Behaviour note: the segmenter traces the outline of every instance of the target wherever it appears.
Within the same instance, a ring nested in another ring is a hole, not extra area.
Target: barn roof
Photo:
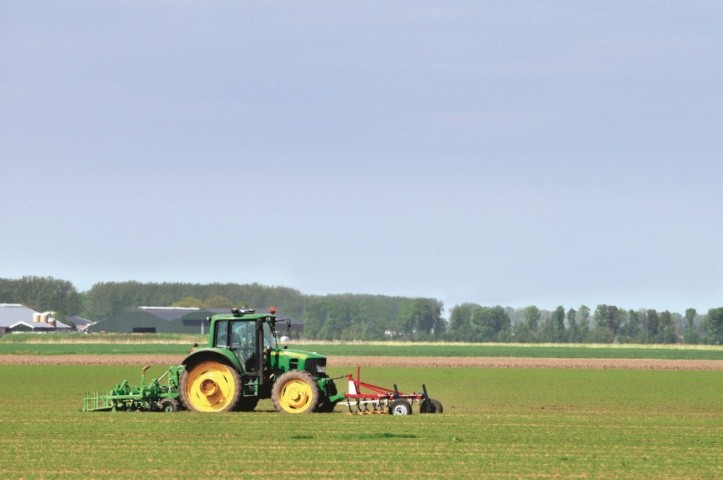
[[[137,309],[166,321],[173,321],[190,313],[199,311],[199,308],[171,307],[159,307],[141,306]]]
[[[92,321],[78,316],[68,316],[67,319],[77,326],[80,327],[87,325],[93,324],[96,323]]]
[[[32,322],[33,316],[37,312],[20,304],[0,304],[0,327],[9,327],[20,321]]]
[[[33,321],[34,316],[37,312],[20,304],[8,304],[0,304],[0,327],[12,328],[15,324],[22,323],[30,327],[39,323],[41,325],[48,325],[44,323]],[[56,325],[55,329],[70,329],[70,326],[56,320]],[[51,325],[50,329],[54,329]]]
[[[40,322],[35,322],[19,321],[9,326],[10,330],[14,329],[20,325],[24,325],[34,331],[54,331],[55,329],[54,327],[48,324]]]
[[[205,318],[206,314],[211,315],[221,313],[229,313],[231,309],[225,308],[209,308],[181,307],[163,307],[141,306],[137,308],[139,310],[169,322],[174,321],[192,314],[202,314]]]

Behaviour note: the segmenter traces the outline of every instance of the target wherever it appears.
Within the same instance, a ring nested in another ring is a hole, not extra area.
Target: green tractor
[[[187,410],[205,412],[252,411],[260,399],[271,398],[275,409],[280,412],[295,413],[330,412],[340,400],[345,398],[344,394],[337,391],[335,383],[326,373],[326,357],[315,353],[289,349],[279,345],[277,338],[275,308],[266,313],[257,313],[253,310],[232,309],[230,314],[218,314],[210,318],[210,328],[207,346],[195,348],[183,361],[178,385],[178,397]]]
[[[145,378],[146,366],[142,371],[140,387],[131,387],[126,380],[106,393],[86,393],[83,400],[83,411],[157,411],[172,412],[182,408],[199,412],[253,411],[260,399],[271,398],[276,411],[291,413],[331,412],[339,401],[345,400],[350,413],[388,413],[394,415],[407,415],[412,413],[412,405],[418,401],[420,413],[442,413],[442,403],[428,396],[426,386],[422,385],[423,393],[401,393],[395,384],[393,389],[376,386],[361,381],[358,367],[356,379],[350,374],[345,376],[349,390],[346,394],[338,392],[334,380],[326,374],[326,357],[316,353],[290,349],[279,345],[276,330],[277,319],[273,308],[266,313],[257,313],[253,310],[232,309],[230,313],[211,316],[208,344],[202,347],[195,345],[191,353],[178,365],[169,367],[162,376],[147,383]]]

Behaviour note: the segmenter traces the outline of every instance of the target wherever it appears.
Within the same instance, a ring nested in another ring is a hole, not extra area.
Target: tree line
[[[723,307],[710,309],[707,314],[701,315],[693,308],[687,309],[683,315],[665,310],[660,312],[654,309],[627,310],[612,305],[598,304],[594,311],[585,305],[567,310],[561,305],[552,311],[542,310],[535,306],[530,306],[520,309],[504,308],[500,306],[488,307],[468,303],[454,307],[451,312],[446,336],[449,340],[479,342],[564,343],[622,343],[667,344],[679,343],[694,344],[723,344]]]
[[[573,343],[654,343],[723,344],[723,308],[714,308],[702,315],[691,307],[682,314],[650,309],[628,310],[610,305],[599,305],[593,310],[586,306],[566,309],[561,305],[551,312],[534,306],[515,308],[467,303],[452,307],[448,321],[442,317],[444,303],[435,299],[353,294],[306,295],[292,288],[251,284],[222,283],[206,284],[176,283],[106,282],[95,283],[88,292],[78,292],[71,282],[50,277],[25,276],[19,279],[0,279],[0,303],[20,303],[37,311],[55,311],[62,322],[69,316],[78,315],[93,321],[103,320],[139,306],[166,306],[212,308],[248,307],[257,308],[278,307],[281,315],[300,320],[304,325],[304,338],[314,340],[443,340],[472,342]]]

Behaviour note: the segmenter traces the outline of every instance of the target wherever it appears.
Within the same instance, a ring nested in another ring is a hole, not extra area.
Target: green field
[[[10,343],[23,344],[105,344],[117,343],[122,344],[190,344],[194,342],[205,342],[207,337],[203,335],[175,334],[165,333],[136,334],[120,333],[85,334],[77,333],[58,333],[46,334],[16,333],[0,337],[0,344],[6,344]]]
[[[131,355],[148,355],[155,354],[184,355],[189,353],[191,344],[119,344],[75,344],[71,343],[65,344],[42,343],[34,344],[12,343],[0,343],[0,354],[35,355],[70,355],[74,354],[87,355],[116,355],[120,354]]]
[[[372,343],[308,343],[292,344],[293,347],[335,356],[398,356],[409,357],[422,356],[445,357],[520,357],[543,358],[619,358],[689,360],[723,360],[723,346],[659,345],[568,345],[427,343]],[[154,334],[148,335],[113,334],[97,335],[62,335],[8,335],[0,339],[0,354],[25,354],[38,355],[81,354],[97,355],[114,354],[187,354],[193,342],[204,343],[204,338],[199,336]]]
[[[164,413],[81,413],[81,398],[84,390],[107,389],[125,377],[137,384],[140,368],[109,366],[0,366],[2,389],[0,396],[0,478],[91,478],[226,477],[377,478],[401,475],[430,478],[508,478],[556,476],[586,478],[723,478],[723,373],[716,371],[671,371],[435,368],[364,368],[363,380],[389,386],[396,382],[401,390],[419,390],[425,382],[432,396],[442,401],[446,412],[441,415],[413,415],[409,417],[347,415],[339,405],[335,413],[294,416],[272,413],[270,401],[261,402],[256,412],[224,414]],[[343,369],[332,369],[333,376],[348,373]],[[160,374],[162,369],[155,366],[148,375]]]
[[[615,345],[544,345],[522,344],[435,344],[431,343],[421,344],[410,343],[404,344],[355,344],[301,344],[299,348],[321,352],[327,355],[354,356],[390,356],[413,357],[417,356],[448,357],[516,357],[545,358],[615,358],[723,360],[723,347],[667,346]]]

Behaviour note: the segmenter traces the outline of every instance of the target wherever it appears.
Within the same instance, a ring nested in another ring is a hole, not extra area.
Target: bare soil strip
[[[492,357],[408,357],[374,356],[355,357],[351,356],[329,356],[328,367],[354,367],[358,366],[381,367],[466,367],[489,368],[562,368],[585,369],[623,369],[646,370],[700,370],[719,371],[723,370],[723,360],[682,360],[638,359],[528,358]],[[179,364],[184,356],[169,355],[0,355],[0,365],[157,365],[170,365]]]

